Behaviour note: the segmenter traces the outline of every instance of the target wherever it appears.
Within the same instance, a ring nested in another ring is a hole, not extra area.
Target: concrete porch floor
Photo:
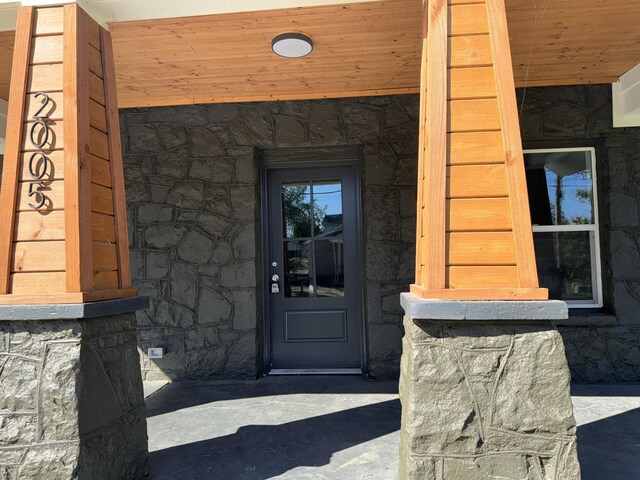
[[[146,384],[149,445],[151,456],[151,479],[253,480],[257,479],[392,480],[396,477],[400,416],[397,382],[378,382],[355,376],[333,377],[308,376],[304,377],[266,377],[257,381],[235,382],[192,381],[167,384],[152,382]],[[578,428],[578,445],[583,480],[626,480],[640,477],[640,385],[634,384],[573,385],[572,395]]]

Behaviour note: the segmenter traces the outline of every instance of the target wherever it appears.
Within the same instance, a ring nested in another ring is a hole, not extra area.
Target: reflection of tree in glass
[[[591,262],[589,232],[566,232],[561,236],[563,237],[558,246],[562,260],[562,264],[564,271],[565,279],[567,283],[566,287],[574,291],[566,292],[567,297],[572,299],[585,298],[591,298],[592,294],[591,289]],[[578,217],[574,219],[574,223],[579,224],[589,224],[590,220],[584,217]],[[581,287],[580,291],[576,291],[576,287]]]
[[[308,187],[305,185],[288,185],[283,188],[283,202],[284,214],[286,221],[286,233],[288,238],[310,237],[311,233],[310,216],[311,208],[308,192]],[[323,220],[326,214],[326,206],[322,208],[314,201],[313,216],[313,222],[315,231],[322,231],[323,227]]]

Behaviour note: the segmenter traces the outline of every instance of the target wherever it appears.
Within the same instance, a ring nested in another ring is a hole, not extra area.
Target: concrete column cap
[[[71,304],[45,304],[23,305],[0,305],[0,321],[48,320],[77,319],[97,317],[126,313],[149,308],[149,297],[130,297],[126,298],[87,303]]]
[[[534,301],[462,301],[423,299],[409,293],[401,293],[401,304],[407,316],[414,319],[476,321],[499,320],[514,320],[518,321],[527,320],[562,320],[568,318],[568,307],[566,302],[558,300]]]

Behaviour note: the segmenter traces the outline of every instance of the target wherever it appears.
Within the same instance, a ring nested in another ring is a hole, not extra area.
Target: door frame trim
[[[366,324],[366,302],[363,222],[362,177],[362,168],[364,160],[364,146],[359,144],[344,146],[322,146],[271,148],[256,149],[255,157],[259,167],[260,201],[260,224],[261,234],[260,257],[260,279],[258,284],[262,314],[259,318],[262,328],[262,358],[260,363],[262,374],[268,374],[271,369],[271,325],[269,296],[266,292],[269,276],[268,256],[270,233],[270,226],[268,222],[269,211],[268,176],[269,171],[279,169],[290,169],[300,167],[347,167],[351,166],[355,168],[356,218],[356,236],[361,247],[358,254],[356,274],[360,287],[360,329],[361,340],[360,345],[361,369],[364,374],[368,374],[368,342]]]

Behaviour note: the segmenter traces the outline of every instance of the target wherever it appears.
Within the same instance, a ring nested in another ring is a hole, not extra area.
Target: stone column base
[[[125,311],[143,307],[148,303],[138,298],[89,305],[14,306],[0,309],[0,478],[33,479],[143,479],[148,473],[148,450],[144,399],[136,341],[136,323],[134,313]],[[89,312],[104,316],[96,318],[78,318]],[[32,317],[28,321],[19,318]]]
[[[400,446],[400,480],[558,479],[567,480],[581,478],[576,447],[576,427],[570,395],[570,377],[562,340],[552,321],[567,316],[567,306],[562,302],[455,302],[419,299],[409,294],[403,294],[402,302],[406,312],[401,366],[400,393],[402,405],[402,422]]]

